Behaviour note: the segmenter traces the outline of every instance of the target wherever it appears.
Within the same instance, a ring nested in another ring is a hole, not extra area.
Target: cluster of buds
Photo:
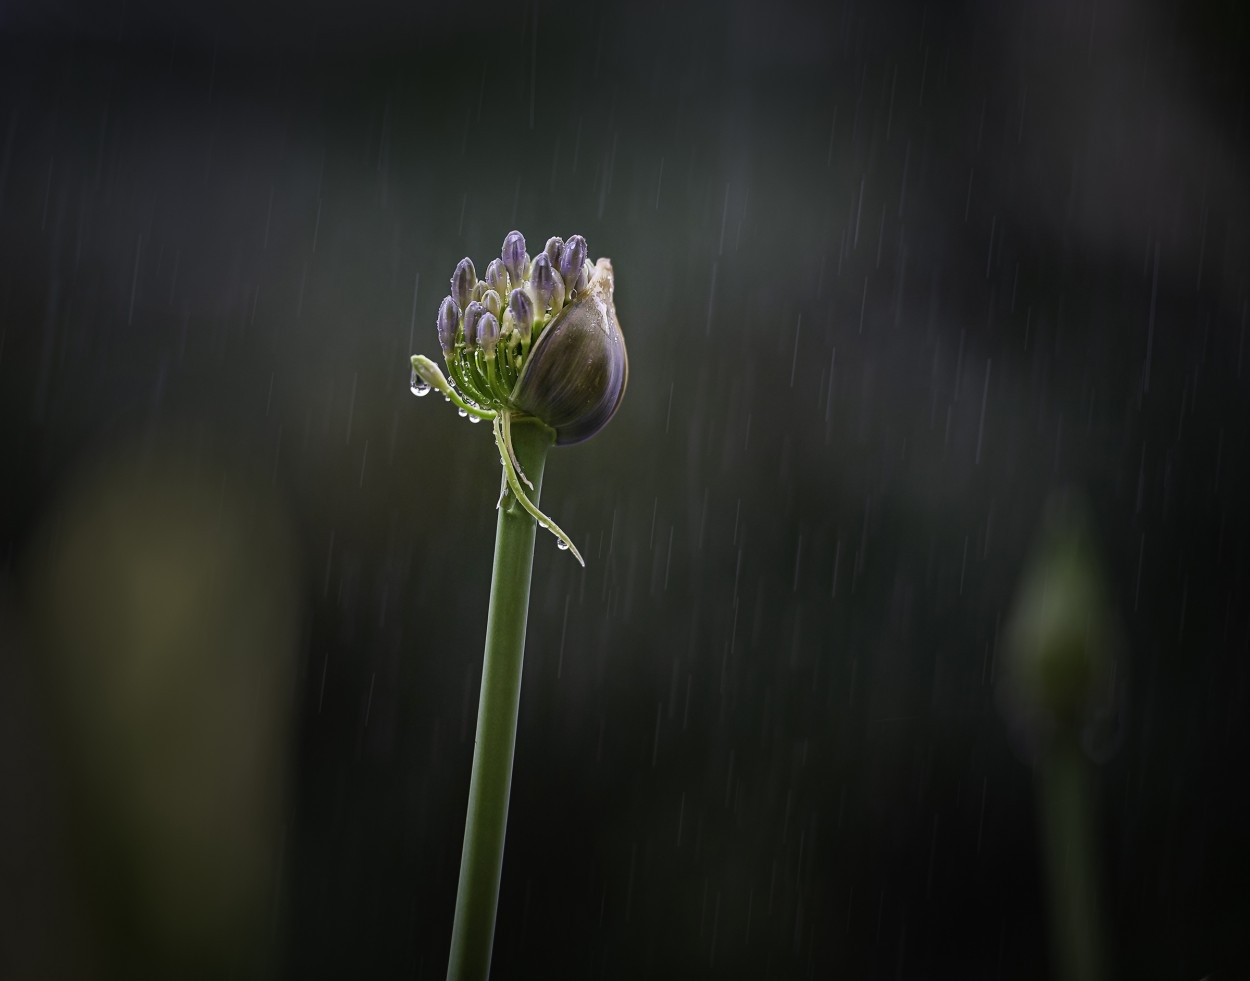
[[[492,260],[479,280],[472,260],[466,256],[458,264],[450,280],[451,293],[442,300],[437,317],[438,338],[449,370],[457,386],[475,405],[498,408],[507,403],[533,346],[545,328],[590,283],[595,267],[588,261],[586,240],[578,234],[566,240],[550,237],[541,253],[531,259],[521,232],[513,230],[505,237],[500,257]]]
[[[531,503],[522,485],[532,486],[517,463],[511,440],[512,422],[527,421],[545,426],[557,444],[571,444],[590,438],[607,424],[619,407],[628,380],[628,360],[614,302],[614,276],[611,262],[604,257],[591,264],[584,237],[550,238],[542,251],[531,259],[520,231],[511,231],[504,240],[500,257],[492,260],[480,280],[468,256],[458,263],[450,281],[451,293],[440,304],[435,327],[451,381],[431,360],[421,355],[413,355],[411,390],[421,396],[435,387],[473,421],[491,420],[505,470],[505,493],[512,492],[529,513],[581,559],[567,536]]]

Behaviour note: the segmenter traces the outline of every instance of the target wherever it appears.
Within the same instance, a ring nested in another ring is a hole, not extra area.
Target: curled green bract
[[[628,358],[614,303],[614,276],[611,262],[604,257],[591,264],[583,237],[550,238],[542,252],[531,260],[519,231],[506,236],[500,258],[491,261],[480,281],[469,258],[460,261],[451,279],[451,293],[441,301],[436,323],[448,375],[425,355],[412,356],[412,391],[420,396],[435,388],[474,421],[491,421],[504,472],[501,505],[509,493],[584,566],[584,560],[566,533],[531,501],[524,488],[533,486],[520,467],[512,444],[511,425],[520,420],[536,422],[550,429],[558,446],[586,440],[601,430],[618,410],[628,379]]]

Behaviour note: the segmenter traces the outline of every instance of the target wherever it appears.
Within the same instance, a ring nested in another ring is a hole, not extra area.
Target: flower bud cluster
[[[473,263],[467,256],[458,263],[450,281],[450,291],[440,304],[436,323],[439,342],[451,374],[466,396],[480,406],[504,404],[516,383],[531,348],[546,326],[587,286],[594,272],[584,237],[573,234],[567,241],[558,237],[549,238],[541,252],[531,259],[523,235],[514,229],[505,237],[499,258],[492,259],[480,280]]]
[[[609,422],[620,405],[628,379],[628,359],[614,301],[614,275],[611,261],[605,257],[592,264],[584,237],[549,238],[540,252],[531,257],[519,230],[506,235],[498,258],[490,260],[481,279],[468,256],[458,263],[451,277],[449,294],[441,300],[435,325],[451,380],[425,355],[413,355],[410,389],[418,397],[436,389],[472,422],[490,421],[506,479],[499,506],[510,494],[539,526],[549,530],[580,563],[585,564],[566,533],[536,507],[524,488],[535,489],[518,461],[511,436],[514,423],[538,424],[556,446],[589,440]]]

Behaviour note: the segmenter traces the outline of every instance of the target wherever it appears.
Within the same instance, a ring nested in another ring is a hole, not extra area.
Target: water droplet
[[[462,407],[458,408],[458,413],[461,418],[464,418],[468,416],[468,413],[466,409]]]
[[[478,424],[482,421],[481,417],[476,415],[470,415],[469,418],[470,423],[474,424]]]
[[[557,539],[557,548],[562,551],[567,551],[569,547],[568,543],[562,539]]]
[[[415,367],[412,370],[410,381],[410,390],[414,396],[421,397],[428,395],[431,390],[430,384],[420,377]]]

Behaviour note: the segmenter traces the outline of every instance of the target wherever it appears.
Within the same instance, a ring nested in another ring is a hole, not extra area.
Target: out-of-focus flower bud
[[[1008,621],[1000,697],[1007,717],[1033,745],[1062,732],[1080,735],[1101,716],[1112,699],[1117,636],[1084,510],[1077,501],[1064,497],[1051,501],[1039,541],[1027,566]]]

